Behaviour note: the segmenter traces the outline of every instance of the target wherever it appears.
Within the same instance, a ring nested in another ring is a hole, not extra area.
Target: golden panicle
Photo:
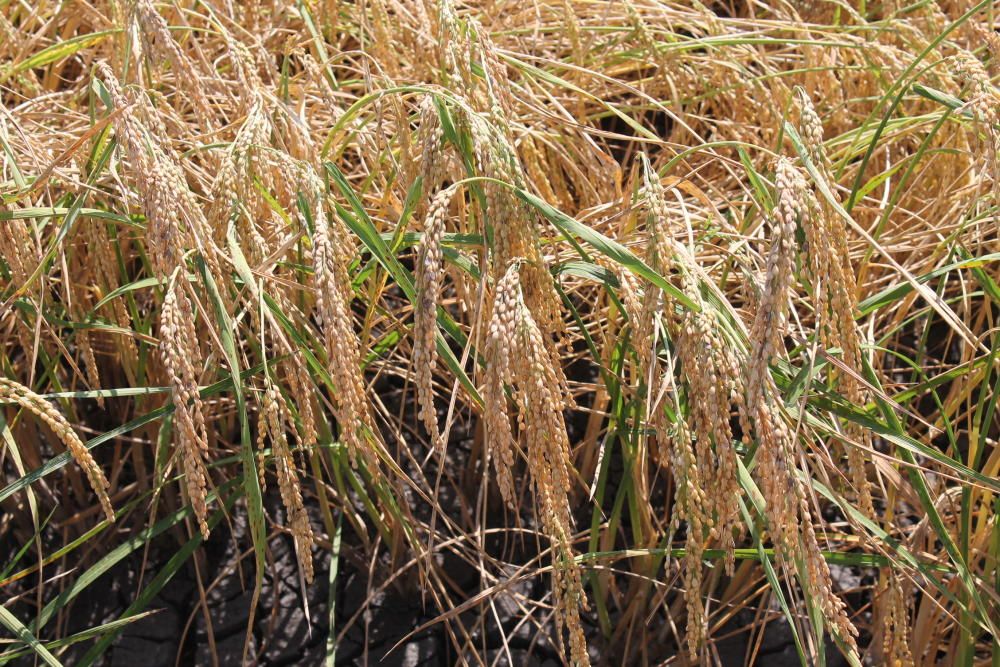
[[[639,44],[647,51],[648,55],[662,72],[669,72],[672,59],[658,48],[656,37],[649,25],[637,9],[633,2],[627,0],[624,4],[627,18],[627,22],[632,29]]]
[[[739,364],[731,345],[723,337],[716,313],[700,296],[696,282],[689,265],[681,268],[683,292],[701,308],[696,312],[684,311],[674,326],[674,335],[677,354],[686,387],[689,416],[694,434],[699,465],[705,469],[703,476],[708,482],[712,500],[711,506],[716,517],[711,534],[727,552],[727,572],[732,573],[735,543],[734,535],[740,528],[738,466],[730,420],[732,405],[740,405],[744,391]]]
[[[287,514],[287,520],[293,539],[300,568],[307,583],[312,583],[314,576],[312,553],[314,534],[303,501],[298,471],[286,435],[286,429],[293,428],[292,420],[284,398],[273,383],[269,382],[262,396],[259,420],[259,440],[266,433],[272,445],[272,455],[275,465],[280,495]]]
[[[695,440],[698,464],[704,468],[702,476],[709,484],[715,521],[706,525],[727,552],[727,570],[731,572],[733,567],[734,533],[740,525],[738,500],[740,493],[737,474],[737,455],[733,445],[733,434],[729,423],[732,407],[741,405],[744,393],[740,363],[733,346],[722,334],[723,329],[716,310],[702,297],[698,283],[698,263],[687,248],[673,241],[670,235],[663,192],[655,173],[648,169],[645,175],[653,262],[659,271],[678,275],[681,290],[698,308],[692,312],[661,293],[662,306],[675,347],[687,394],[688,411]]]
[[[436,46],[434,39],[432,22],[430,17],[432,10],[431,3],[427,0],[419,0],[416,2],[408,3],[411,8],[414,15],[414,23],[416,28],[414,36],[415,43],[415,47],[419,53],[433,53]],[[429,61],[422,64],[427,68],[424,72],[430,71],[433,66],[433,61]]]
[[[3,233],[0,233],[0,260],[6,263],[10,271],[10,287],[19,288],[27,283],[39,257],[32,234],[25,220],[15,218],[3,221]],[[30,319],[19,317],[17,308],[5,308],[0,311],[0,322],[8,318],[12,320],[15,334],[18,338],[21,348],[26,351],[33,348],[35,338]],[[0,209],[7,208],[0,202]],[[4,292],[9,285],[4,285]]]
[[[802,561],[805,571],[803,585],[807,585],[820,606],[826,621],[855,657],[857,631],[847,616],[843,601],[833,593],[829,568],[820,550],[806,491],[795,470],[798,453],[795,437],[781,416],[777,390],[768,370],[770,363],[782,348],[794,263],[794,236],[797,224],[806,213],[806,186],[803,178],[787,160],[780,159],[776,171],[777,201],[773,215],[773,235],[768,259],[766,280],[751,334],[750,360],[745,384],[746,398],[742,406],[741,419],[745,434],[752,428],[758,439],[756,476],[765,500],[768,526],[780,559],[787,565]]]
[[[107,62],[100,60],[97,64],[97,71],[109,93],[111,100],[115,107],[121,111],[115,118],[114,123],[119,145],[124,146],[130,157],[137,167],[146,167],[149,160],[146,149],[142,144],[143,128],[132,112],[133,102],[127,98],[118,79]]]
[[[421,103],[419,113],[419,132],[420,164],[423,193],[429,196],[434,194],[443,178],[444,157],[441,147],[444,132],[432,95],[426,95]]]
[[[174,70],[174,75],[183,82],[189,93],[183,97],[191,101],[195,111],[206,128],[214,127],[213,115],[202,83],[203,78],[175,41],[165,19],[158,13],[150,0],[135,0],[133,7],[133,19],[138,27],[138,33],[142,38],[147,59],[152,54],[159,58],[169,61]]]
[[[25,220],[15,218],[4,221],[3,232],[0,236],[0,257],[10,268],[12,283],[19,286],[27,282],[39,258],[36,250],[36,245],[29,230],[28,224]]]
[[[293,358],[284,364],[286,371],[286,383],[293,398],[295,407],[298,413],[301,424],[301,431],[299,437],[300,448],[306,451],[310,450],[317,444],[318,438],[316,419],[313,404],[312,380],[306,367],[299,359]]]
[[[202,534],[207,537],[207,489],[209,481],[206,460],[208,453],[207,433],[202,400],[199,393],[198,368],[201,362],[201,352],[192,305],[183,287],[183,280],[175,276],[170,282],[164,300],[160,316],[160,353],[170,382],[172,403],[174,407],[174,427],[176,447],[184,474],[187,492]]]
[[[650,237],[648,261],[661,274],[678,276],[681,292],[698,307],[692,311],[655,286],[648,285],[643,317],[647,323],[662,315],[675,350],[686,399],[686,411],[676,399],[676,424],[669,422],[663,405],[652,406],[649,419],[660,444],[667,447],[663,461],[669,463],[675,486],[675,526],[683,519],[687,524],[685,568],[686,598],[688,610],[687,640],[690,657],[696,661],[707,637],[707,624],[701,595],[702,555],[709,539],[717,540],[726,553],[726,570],[733,573],[736,534],[740,528],[738,462],[729,418],[734,405],[741,407],[744,393],[740,365],[733,346],[724,338],[717,312],[704,300],[699,289],[697,262],[688,249],[672,240],[664,193],[657,174],[644,162],[644,187]],[[660,384],[665,390],[676,389],[673,366],[664,369]],[[646,340],[636,342],[646,351],[653,348]],[[655,396],[668,396],[668,391],[654,391]],[[643,361],[650,365],[654,361],[647,355]]]
[[[805,235],[806,263],[812,286],[818,336],[825,349],[840,348],[843,352],[844,362],[853,372],[838,374],[838,384],[845,398],[855,405],[865,405],[869,399],[860,379],[863,370],[861,358],[861,337],[855,318],[857,302],[857,287],[848,247],[846,225],[827,202],[820,203],[813,192],[804,187],[804,181],[795,184],[802,188],[796,196],[803,205],[800,222]],[[863,449],[871,446],[870,432],[852,421],[845,425],[845,442],[850,477],[862,510],[870,519],[875,517],[870,486],[867,479]],[[797,94],[800,111],[800,128],[812,161],[820,167],[823,178],[832,186],[832,178],[823,148],[823,127],[808,96],[801,89]]]
[[[557,332],[563,329],[561,300],[557,292],[547,261],[541,251],[540,234],[534,212],[508,188],[488,181],[485,185],[488,217],[494,233],[494,244],[491,263],[496,275],[516,259],[522,263],[521,281],[525,299],[543,329],[549,332]],[[469,119],[471,132],[473,136],[478,170],[484,176],[524,189],[526,188],[526,179],[518,157],[508,137],[497,127],[478,114],[472,114]]]
[[[247,246],[250,259],[256,263],[262,262],[268,245],[258,227],[258,220],[266,219],[270,212],[269,207],[254,185],[254,179],[260,179],[266,188],[272,191],[278,190],[273,170],[269,168],[271,161],[261,155],[268,145],[272,129],[268,116],[265,98],[259,93],[252,91],[247,93],[252,100],[245,119],[229,148],[222,157],[213,187],[213,209],[212,217],[217,223],[217,228],[226,229],[234,206],[241,208],[245,214],[238,216],[240,235],[249,239]],[[290,205],[290,201],[282,201],[282,205]],[[289,177],[286,171],[282,177]]]
[[[75,461],[85,472],[91,486],[98,498],[108,521],[115,522],[115,515],[108,493],[109,483],[88,449],[63,415],[56,410],[50,403],[26,387],[12,380],[0,377],[0,402],[11,402],[32,413],[45,422],[65,446]]]
[[[442,84],[449,89],[463,91],[468,95],[476,89],[476,81],[471,69],[471,43],[460,24],[451,0],[440,0],[438,4],[437,21],[437,42],[440,50],[438,55],[439,69],[443,74]]]
[[[957,75],[968,87],[969,99],[964,106],[971,112],[979,127],[986,135],[986,154],[989,162],[985,165],[991,172],[992,184],[994,198],[1000,198],[1000,132],[996,129],[1000,121],[1000,111],[998,111],[998,97],[990,76],[978,58],[971,53],[964,51],[955,57],[954,68]]]
[[[649,424],[655,433],[661,452],[661,460],[669,465],[674,484],[674,505],[671,525],[677,531],[682,521],[686,523],[684,579],[687,615],[686,639],[689,655],[696,661],[708,636],[708,625],[701,593],[703,563],[702,556],[706,547],[706,536],[713,522],[708,494],[709,480],[702,478],[704,468],[698,464],[693,437],[684,419],[669,420],[663,405],[654,405]],[[674,407],[679,415],[679,404]]]
[[[147,244],[154,266],[161,275],[166,275],[181,263],[185,249],[194,244],[192,234],[181,225],[181,216],[185,214],[184,199],[178,196],[183,188],[181,172],[168,162],[156,160],[152,162],[144,191],[143,207],[147,214],[148,221],[147,232]]]
[[[843,601],[833,593],[829,568],[820,548],[806,491],[795,470],[795,460],[798,455],[793,434],[779,415],[773,414],[774,407],[760,403],[753,415],[754,431],[758,440],[756,476],[765,501],[768,526],[780,560],[789,567],[801,560],[805,568],[803,583],[820,606],[825,620],[853,654],[857,655],[857,630],[848,618]],[[749,393],[760,390],[747,388]]]
[[[430,204],[419,249],[416,270],[416,301],[414,311],[413,337],[414,341],[413,356],[419,411],[419,416],[437,448],[442,449],[445,444],[439,433],[437,415],[434,400],[433,377],[437,361],[436,342],[438,301],[444,269],[441,244],[449,205],[454,190],[450,188],[437,193]]]
[[[580,26],[575,8],[570,0],[563,0],[562,5],[562,15],[566,31],[566,37],[570,45],[574,62],[580,63],[585,61],[585,52],[584,39],[582,38]]]
[[[266,479],[266,447],[268,435],[267,418],[266,412],[268,407],[265,403],[266,399],[262,397],[258,415],[257,434],[256,442],[257,448],[257,467],[258,483],[260,487],[261,493],[265,493],[267,488]]]
[[[494,306],[486,344],[486,422],[488,446],[492,453],[503,493],[509,502],[511,495],[509,466],[513,464],[513,443],[503,387],[508,384],[517,409],[518,436],[523,439],[529,473],[534,488],[540,522],[553,544],[554,574],[553,588],[557,603],[557,622],[568,630],[572,663],[579,665],[590,664],[578,609],[586,602],[572,544],[573,522],[569,500],[573,474],[572,455],[562,414],[568,403],[560,388],[564,385],[561,368],[553,362],[543,334],[525,301],[520,282],[521,263],[514,261],[497,284]]]
[[[796,479],[796,484],[801,524],[801,534],[808,580],[804,582],[810,592],[818,602],[824,618],[836,635],[844,644],[852,657],[857,658],[858,654],[857,637],[859,632],[848,616],[845,602],[834,593],[831,574],[827,561],[822,552],[814,526],[814,522],[807,497],[801,483]],[[785,541],[789,541],[794,538],[789,535]]]
[[[804,211],[804,203],[801,198],[806,189],[804,179],[788,160],[781,158],[778,163],[776,173],[777,202],[773,214],[773,232],[766,267],[765,283],[750,334],[752,347],[746,382],[748,401],[747,409],[752,415],[756,412],[763,393],[755,388],[767,386],[772,381],[768,369],[769,362],[783,347],[783,341],[794,268],[795,234],[798,222]]]
[[[23,41],[23,37],[20,31],[15,28],[5,14],[0,14],[0,32],[5,42],[15,49],[20,49]]]
[[[976,39],[981,40],[985,43],[987,51],[994,72],[1000,59],[1000,37],[992,27],[987,25],[976,23],[971,26]]]
[[[493,121],[510,133],[509,119],[514,111],[514,98],[510,87],[509,76],[488,33],[479,25],[473,22],[471,28],[477,38],[487,86],[488,96],[490,103],[489,111]]]
[[[823,148],[824,134],[822,122],[813,105],[808,95],[803,89],[799,88],[796,92],[796,99],[799,105],[800,118],[799,125],[799,131],[812,162],[819,167],[824,168],[827,163],[826,155]]]
[[[245,44],[227,33],[225,37],[226,51],[239,86],[237,92],[241,106],[246,109],[253,104],[254,97],[259,94],[268,84],[264,79],[269,74],[268,65],[261,65],[261,60],[267,57],[257,49],[252,50]]]
[[[555,204],[572,206],[574,202],[568,197],[560,197],[549,178],[549,170],[545,153],[544,146],[540,146],[540,140],[526,133],[521,139],[519,147],[523,156],[523,163],[525,172],[528,179],[533,185],[543,200]]]
[[[859,338],[854,318],[857,287],[847,242],[847,229],[842,219],[825,200],[820,202],[802,180],[795,178],[793,184],[796,189],[796,196],[801,205],[801,224],[806,235],[806,255],[817,301],[816,310],[821,334],[828,336],[833,345],[845,344],[846,361],[856,370],[860,370],[860,351]],[[832,190],[833,184],[828,168],[829,164],[823,149],[823,127],[808,97],[800,89],[798,97],[801,110],[800,128],[812,161],[819,167]]]
[[[621,302],[625,314],[634,325],[642,319],[643,307],[641,286],[639,279],[629,270],[605,258],[598,260],[605,268],[614,274],[618,281],[621,291]]]
[[[886,617],[883,623],[883,643],[882,650],[883,664],[892,667],[914,667],[915,663],[910,646],[910,626],[907,597],[903,587],[904,583],[898,574],[890,574],[884,577],[884,583],[882,587],[882,595],[888,599],[882,604]]]
[[[75,338],[84,361],[84,370],[86,374],[88,383],[93,390],[98,390],[102,387],[95,354],[91,342],[89,333],[86,329],[82,329],[76,332]],[[97,395],[97,404],[102,410],[105,406],[105,400],[103,395]]]
[[[211,241],[211,231],[200,204],[189,189],[183,171],[172,155],[155,138],[147,133],[132,111],[133,106],[125,96],[117,79],[106,63],[99,63],[98,68],[115,105],[124,111],[115,117],[115,126],[119,142],[126,150],[134,171],[142,205],[147,221],[145,242],[153,267],[159,277],[169,276],[180,263],[187,249],[199,249],[215,276],[221,276],[216,255],[208,245]]]
[[[508,402],[505,385],[513,380],[510,342],[516,327],[517,288],[515,276],[505,277],[496,286],[492,314],[487,331],[484,352],[486,367],[482,392],[484,403],[484,420],[488,453],[493,462],[501,495],[510,508],[514,506],[513,468],[515,464],[514,451],[515,445],[507,407]]]
[[[312,137],[305,126],[301,116],[296,117],[286,110],[284,112],[272,114],[271,121],[275,131],[275,143],[280,146],[282,152],[293,158],[311,165],[319,165],[319,161],[317,147]],[[272,177],[280,180],[280,173]]]
[[[99,288],[103,289],[103,294],[109,294],[120,287],[119,273],[113,247],[105,226],[94,221],[89,224],[82,225],[82,233],[88,259],[92,262]],[[132,335],[116,336],[116,341],[122,353],[123,361],[127,371],[131,373],[138,366],[138,348]],[[122,299],[114,299],[106,306],[114,322],[123,330],[131,330],[133,325],[131,317]],[[123,244],[128,243],[120,238],[116,241]]]
[[[365,389],[358,338],[354,331],[350,306],[353,295],[346,265],[337,247],[336,231],[327,218],[321,185],[314,176],[311,189],[315,230],[313,236],[313,261],[315,270],[316,308],[323,333],[328,357],[328,369],[335,382],[336,390],[333,396],[335,411],[342,438],[355,465],[361,459],[374,471],[377,466],[377,456],[369,433],[373,430]]]
[[[101,380],[91,338],[91,330],[87,328],[78,328],[73,335],[83,362],[83,369],[87,383],[92,390],[99,390],[101,386]],[[83,283],[68,283],[63,286],[66,291],[65,299],[75,320],[86,320],[89,303],[89,291]],[[99,394],[96,398],[98,406],[102,410],[105,406],[105,400],[103,395]]]
[[[646,251],[646,262],[659,274],[666,275],[671,267],[674,244],[669,236],[670,224],[663,187],[656,173],[650,168],[643,168],[643,179],[645,197],[644,202],[647,215],[647,225],[649,240]],[[663,291],[660,287],[647,283],[642,302],[642,313],[635,324],[633,335],[639,365],[641,382],[651,383],[656,347],[658,342],[656,327],[659,315],[665,307]]]
[[[524,169],[517,153],[509,118],[514,105],[507,73],[494,46],[485,31],[472,20],[461,25],[449,0],[442,0],[439,6],[439,29],[446,83],[450,89],[463,91],[469,102],[462,119],[472,136],[477,170],[480,175],[507,184],[503,185],[489,181],[484,184],[487,222],[493,230],[493,244],[490,260],[494,281],[516,259],[522,262],[521,283],[526,301],[541,327],[548,332],[563,331],[562,304],[539,241],[541,232],[536,213],[509,188],[529,189]],[[484,95],[476,96],[478,79],[468,70],[473,50],[481,61],[485,75],[486,89]]]

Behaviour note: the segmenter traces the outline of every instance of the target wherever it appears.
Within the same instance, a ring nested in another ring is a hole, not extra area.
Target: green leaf
[[[161,610],[152,610],[99,625],[60,639],[44,642],[44,647],[51,650],[65,647],[100,636],[109,632],[120,630],[126,626],[153,615],[157,614]],[[0,665],[5,664],[15,659],[28,655],[31,651],[7,651],[0,654]]]
[[[134,602],[121,614],[120,619],[128,618],[142,612],[153,600],[160,591],[166,586],[202,543],[204,538],[197,530],[194,536],[180,547],[136,598]],[[121,632],[121,626],[106,634],[100,641],[95,643],[80,661],[80,666],[90,666],[105,653]],[[212,514],[208,520],[209,529],[213,528],[222,520],[224,510],[220,509]],[[230,508],[239,494],[235,492],[229,494],[222,502],[224,508]],[[230,482],[219,489],[218,497],[233,486]],[[239,482],[238,478],[232,482]]]
[[[22,642],[28,645],[45,663],[51,667],[62,667],[60,662],[52,655],[46,647],[42,645],[30,630],[25,626],[5,607],[0,604],[0,622],[5,626]]]
[[[36,53],[30,57],[16,64],[13,71],[18,73],[44,66],[73,55],[90,46],[94,45],[109,36],[122,32],[121,28],[107,30],[73,37],[68,39],[60,40]]]
[[[635,274],[644,277],[691,311],[700,311],[699,306],[625,247],[595,230],[577,221],[531,193],[520,189],[514,188],[516,195],[538,211],[564,234],[578,237],[584,240],[587,244]]]
[[[913,284],[907,283],[900,283],[886,288],[862,301],[859,305],[860,315],[865,315],[897,301],[914,290]],[[916,277],[917,282],[926,283],[956,270],[980,268],[1000,261],[1000,253],[992,253],[979,257],[966,259],[943,266],[920,276]]]
[[[233,324],[226,310],[213,277],[203,257],[198,255],[196,262],[211,300],[216,319],[216,324],[230,372],[240,426],[241,440],[240,458],[243,470],[242,477],[249,524],[256,564],[255,573],[255,584],[247,626],[252,628],[255,609],[262,585],[266,562],[267,541],[264,509],[254,447],[250,435],[248,411],[240,375],[240,364],[233,333]]]
[[[375,227],[356,194],[342,173],[334,164],[327,162],[325,166],[330,178],[351,205],[354,216],[338,204],[337,211],[339,216],[355,233],[376,259],[389,273],[412,303],[416,303],[416,291],[411,273],[406,269],[390,251],[388,246]],[[439,355],[475,402],[482,406],[482,398],[461,364],[439,331],[436,334],[436,348]],[[444,309],[439,308],[437,320],[439,325],[461,346],[465,346],[468,342],[464,334]]]

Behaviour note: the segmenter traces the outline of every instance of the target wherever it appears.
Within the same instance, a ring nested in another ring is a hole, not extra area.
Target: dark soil
[[[120,667],[171,667],[175,665],[213,666],[213,649],[221,667],[240,665],[249,621],[254,577],[253,560],[241,546],[244,557],[240,562],[235,545],[247,542],[240,512],[233,512],[234,528],[220,523],[205,546],[201,576],[207,590],[207,610],[201,605],[194,563],[180,569],[147,608],[155,613],[127,626],[98,664]],[[479,663],[470,650],[458,655],[442,622],[412,633],[439,615],[431,603],[425,604],[413,586],[390,586],[369,596],[384,582],[390,563],[380,561],[370,573],[360,548],[347,544],[345,536],[335,582],[335,664],[425,667]],[[315,552],[316,579],[303,595],[291,539],[279,534],[270,542],[271,556],[255,616],[248,665],[323,665],[330,635],[330,552],[319,548]],[[493,665],[553,667],[562,663],[558,652],[550,642],[551,622],[541,634],[535,625],[523,622],[523,612],[513,598],[543,599],[548,592],[549,580],[535,577],[494,596],[496,614],[467,613],[461,616],[480,656]],[[143,555],[139,549],[75,599],[63,634],[70,634],[117,619],[135,598]],[[755,612],[744,609],[719,633],[715,645],[721,665],[744,665]],[[780,617],[767,624],[756,664],[780,667],[800,664],[788,626]],[[479,592],[480,581],[477,572],[460,560],[443,564],[451,579],[473,596]],[[604,641],[592,623],[589,637],[595,664],[622,665],[621,657],[600,651]],[[647,645],[647,654],[658,662],[670,658],[677,651],[672,635],[665,633],[660,645]],[[161,538],[153,544],[165,551],[151,558],[141,585],[145,586],[168,556],[169,538]],[[64,655],[64,665],[77,664],[91,644],[83,641]],[[268,509],[281,519],[280,500],[269,494]],[[828,664],[835,667],[845,664],[833,649]]]
[[[436,666],[466,664],[553,667],[562,663],[551,616],[537,617],[544,604],[526,621],[524,601],[550,602],[550,580],[544,576],[521,581],[492,596],[492,604],[479,605],[452,619],[450,629],[459,640],[459,650],[450,633],[431,597],[422,595],[415,570],[386,586],[387,577],[398,569],[382,549],[373,566],[370,555],[344,521],[343,538],[332,583],[330,549],[314,550],[315,582],[304,593],[291,539],[278,531],[271,540],[259,603],[250,625],[255,570],[244,510],[239,504],[214,529],[196,559],[188,559],[145,609],[153,614],[127,625],[96,664],[110,667],[234,666],[242,664],[248,626],[252,628],[247,665],[323,665],[331,649],[337,665]],[[58,627],[63,637],[119,619],[174,554],[180,541],[169,531],[152,541],[148,555],[139,548],[83,591],[71,604],[68,612],[45,628],[49,634]],[[758,644],[756,665],[781,667],[800,664],[790,630],[780,614],[772,611],[761,638],[748,630],[759,622],[755,600],[715,634],[714,650],[722,666],[745,665],[749,643]],[[443,484],[435,501],[459,523],[458,493],[475,496],[475,490],[454,488],[481,478],[481,470],[463,471],[457,462],[471,460],[471,436],[458,425],[450,438],[447,475],[455,484]],[[448,551],[438,560],[457,604],[476,596],[485,586],[477,569]],[[654,618],[646,630],[647,643],[641,652],[650,664],[659,664],[677,655],[678,649],[667,618]],[[509,542],[498,538],[487,540],[487,550],[505,562],[520,565],[537,556],[537,546],[530,540]],[[594,665],[625,665],[624,657],[608,649],[592,611],[584,615]],[[265,508],[273,526],[284,525],[284,509],[273,485],[265,496]],[[61,655],[64,665],[77,665],[94,643],[83,640]],[[419,471],[407,469],[415,464],[400,459],[400,465],[414,478],[435,479],[435,456]],[[405,492],[414,516],[427,522],[430,507]],[[403,387],[378,387],[388,404],[400,400]],[[32,619],[33,609],[24,599],[12,608],[26,623]],[[518,523],[529,528],[535,524],[528,501]],[[511,517],[489,516],[490,526],[510,526]],[[834,667],[846,664],[831,647],[827,664]],[[60,593],[59,585],[46,585],[46,600]],[[411,443],[417,461],[425,460],[419,444]],[[585,502],[577,525],[590,521]],[[322,525],[316,507],[311,507],[314,526]],[[104,550],[79,565],[82,573]],[[857,578],[858,574],[845,569],[837,578]],[[568,424],[571,431],[584,427],[571,419]],[[109,550],[119,543],[107,541],[101,549]],[[660,503],[666,489],[657,488]],[[199,588],[207,589],[203,604]],[[48,552],[63,543],[58,538]],[[845,579],[842,588],[854,587]],[[20,664],[35,664],[30,657]]]

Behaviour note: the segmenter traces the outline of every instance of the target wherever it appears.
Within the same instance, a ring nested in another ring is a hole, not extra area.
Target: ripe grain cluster
[[[33,656],[47,664],[100,664],[179,572],[198,582],[190,618],[203,613],[208,649],[216,660],[206,555],[231,546],[240,582],[252,595],[241,660],[267,662],[259,621],[273,613],[275,559],[291,553],[310,631],[328,662],[353,659],[338,642],[371,620],[372,606],[389,589],[416,599],[427,618],[407,630],[432,632],[443,664],[518,664],[535,654],[570,664],[768,664],[762,648],[778,626],[802,664],[823,664],[837,653],[850,665],[988,665],[1000,660],[1000,359],[1000,90],[999,8],[991,2],[759,2],[367,0],[0,2],[0,584],[1,664]],[[78,628],[78,606],[133,554],[143,554],[115,617]],[[344,611],[336,588],[362,575],[368,593]],[[195,655],[190,619],[173,655]],[[321,612],[308,606],[325,584],[334,588]]]

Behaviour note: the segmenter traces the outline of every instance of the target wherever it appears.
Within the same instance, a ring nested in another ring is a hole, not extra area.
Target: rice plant
[[[0,0],[0,646],[0,664],[851,665],[1000,665],[1000,328],[1000,39],[994,2],[964,0],[783,2],[342,0],[42,0]]]

